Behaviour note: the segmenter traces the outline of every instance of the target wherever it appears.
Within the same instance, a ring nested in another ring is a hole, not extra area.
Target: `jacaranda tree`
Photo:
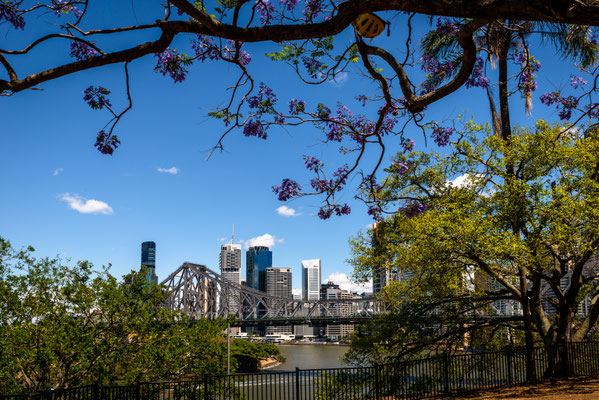
[[[265,140],[273,126],[310,124],[322,129],[326,142],[337,143],[349,159],[345,165],[325,169],[322,162],[306,154],[305,166],[314,173],[308,190],[290,177],[272,188],[282,202],[306,194],[320,194],[324,202],[318,215],[322,218],[350,213],[350,205],[336,201],[335,196],[349,182],[352,175],[359,175],[362,188],[374,190],[377,178],[385,167],[388,135],[400,136],[402,148],[409,152],[413,146],[412,136],[425,134],[439,144],[445,144],[453,132],[453,126],[427,118],[426,107],[464,87],[487,91],[492,110],[494,128],[506,139],[510,133],[508,96],[519,95],[529,107],[537,87],[536,76],[542,69],[531,43],[541,37],[557,48],[559,54],[566,57],[565,63],[576,63],[582,72],[572,77],[572,90],[550,92],[538,96],[545,105],[558,108],[560,119],[576,121],[584,114],[596,119],[599,108],[593,98],[596,88],[597,33],[594,27],[599,19],[599,5],[593,0],[518,1],[492,0],[409,0],[355,0],[335,1],[313,0],[230,0],[206,1],[170,0],[146,3],[157,14],[153,20],[118,25],[108,20],[94,26],[98,3],[87,0],[0,0],[0,22],[7,32],[0,46],[0,62],[3,68],[0,84],[1,95],[15,95],[24,90],[42,88],[44,83],[56,79],[67,79],[76,72],[118,64],[123,65],[128,106],[122,110],[113,108],[110,98],[112,88],[105,88],[91,82],[85,83],[83,100],[93,109],[108,112],[108,124],[97,131],[96,147],[103,153],[112,154],[119,145],[116,124],[133,105],[134,96],[129,89],[129,64],[143,57],[152,57],[156,60],[155,71],[180,83],[203,62],[220,62],[235,66],[240,73],[228,101],[209,114],[223,122],[223,135],[214,148],[222,148],[224,136],[234,131]],[[278,50],[265,54],[275,63],[286,63],[307,84],[323,84],[345,72],[359,72],[371,80],[375,95],[354,93],[336,104],[325,104],[315,99],[299,99],[291,93],[275,93],[266,83],[255,82],[252,76],[252,59],[264,54],[250,54],[249,45],[258,42],[277,42]],[[39,70],[29,70],[27,60],[39,56],[38,50],[46,45],[58,50]],[[131,32],[143,33],[144,39],[135,44],[119,45],[119,38],[128,38]],[[367,150],[375,152],[378,162],[361,171]],[[372,202],[369,211],[376,219],[387,211]],[[394,21],[389,40],[379,35],[388,21]],[[431,30],[422,35],[423,14],[430,16]],[[175,50],[172,42],[179,37],[189,38],[188,44]],[[348,31],[354,36],[350,43],[335,40]],[[111,5],[115,14],[125,6],[121,1]],[[26,43],[18,48],[11,43]]]

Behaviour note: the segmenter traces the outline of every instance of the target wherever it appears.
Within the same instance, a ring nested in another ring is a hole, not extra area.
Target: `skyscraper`
[[[267,246],[254,246],[249,248],[246,254],[246,285],[257,290],[266,291],[266,269],[272,267],[272,253]]]
[[[302,300],[320,300],[321,278],[321,259],[312,259],[310,260],[302,260]]]
[[[152,241],[142,242],[141,249],[141,265],[148,267],[147,272],[146,279],[149,283],[153,284],[157,284],[158,278],[155,273],[156,263],[156,243]]]
[[[292,299],[292,272],[291,268],[274,267],[266,268],[266,292],[270,295]],[[282,333],[291,334],[293,330],[292,326],[268,326],[266,329],[266,335],[271,334]]]
[[[292,272],[291,268],[274,267],[266,268],[266,292],[270,295],[292,299]]]
[[[235,244],[231,243],[229,244],[222,244],[219,256],[219,263],[221,274],[224,278],[229,280],[237,284],[241,284],[241,254],[242,250],[240,244]]]

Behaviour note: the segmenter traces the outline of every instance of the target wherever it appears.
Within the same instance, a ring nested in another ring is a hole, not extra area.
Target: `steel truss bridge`
[[[376,315],[384,311],[375,299],[344,299],[304,301],[269,295],[264,292],[229,281],[203,265],[185,263],[161,283],[171,293],[164,304],[167,309],[181,311],[193,319],[207,318],[212,320],[230,315],[236,316],[238,326],[279,325],[297,325],[306,324],[317,326],[336,324],[351,324],[369,321]]]

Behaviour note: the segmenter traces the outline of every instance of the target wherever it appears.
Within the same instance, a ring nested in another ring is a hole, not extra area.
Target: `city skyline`
[[[319,285],[324,285],[336,280],[336,287],[354,293],[372,293],[372,280],[366,283],[360,284],[351,281],[344,273],[334,273],[322,280],[321,273],[321,259],[301,260],[300,273],[303,284],[299,287],[293,287],[292,283],[293,271],[291,267],[272,266],[272,251],[266,246],[251,246],[246,252],[246,268],[243,268],[242,258],[242,244],[234,244],[234,234],[230,243],[221,245],[218,260],[218,270],[205,264],[209,268],[223,277],[238,284],[252,287],[252,283],[247,281],[247,261],[250,257],[250,249],[254,251],[258,250],[270,253],[267,265],[263,265],[262,285],[253,288],[269,293],[268,278],[268,272],[280,271],[276,279],[280,279],[280,275],[284,270],[285,276],[285,290],[289,289],[289,294],[282,297],[303,296],[304,265],[318,263],[318,277],[321,281]],[[146,241],[141,244],[141,264],[151,268],[147,277],[150,282],[157,283],[156,268],[156,243],[152,241]],[[246,279],[240,279],[243,275],[242,269],[246,270]],[[276,290],[282,293],[280,288]]]

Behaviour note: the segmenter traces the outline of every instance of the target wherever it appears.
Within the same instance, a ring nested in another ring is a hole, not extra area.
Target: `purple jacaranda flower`
[[[279,3],[280,5],[284,5],[287,10],[290,11],[294,9],[296,9],[295,8],[299,2],[299,0],[280,0]]]
[[[115,149],[119,146],[120,142],[116,135],[112,135],[107,133],[103,130],[98,132],[96,142],[94,146],[103,154],[113,155]]]
[[[264,25],[269,25],[271,18],[273,18],[275,9],[273,5],[267,0],[256,0],[255,5],[255,9],[260,16],[261,23]]]
[[[320,102],[317,106],[317,113],[319,118],[325,119],[330,117],[331,111],[330,109],[321,103]]]
[[[67,14],[72,13],[78,18],[84,13],[79,9],[67,1],[61,0],[52,0],[52,4],[51,8],[53,9],[56,16],[59,17],[63,14]]]
[[[577,77],[573,75],[571,75],[570,78],[570,83],[573,88],[576,89],[585,85],[588,83],[586,80],[581,77]]]
[[[561,96],[559,90],[554,92],[550,92],[543,94],[540,98],[542,103],[548,106],[555,104],[557,109],[559,110],[558,115],[561,120],[569,120],[572,115],[572,111],[578,107],[578,99],[570,95],[566,97]]]
[[[303,13],[305,17],[305,18],[309,20],[317,17],[322,10],[322,0],[306,0],[306,7]]]
[[[105,107],[111,107],[111,104],[109,100],[106,96],[110,94],[110,91],[102,87],[98,87],[90,86],[83,91],[84,95],[84,101],[93,109],[101,109]]]
[[[444,35],[450,36],[454,36],[459,30],[459,26],[447,17],[438,17],[436,24],[436,30],[440,33]]]
[[[19,29],[24,30],[25,25],[25,21],[22,15],[22,13],[18,12],[17,5],[14,1],[10,0],[5,0],[0,3],[0,22],[3,20],[7,22],[12,24],[15,29]]]
[[[226,60],[237,61],[244,66],[248,65],[252,59],[250,54],[240,48],[237,55],[236,48],[236,42],[231,40],[227,40],[227,44],[222,50],[222,58]],[[214,50],[218,57],[220,57],[220,54],[214,44]],[[237,42],[241,45],[243,43]]]
[[[198,34],[195,40],[191,40],[191,46],[199,60],[203,62],[207,59],[213,60],[217,60],[221,58],[221,55],[218,47],[214,41],[212,37]]]
[[[368,215],[372,216],[375,221],[379,221],[379,222],[383,220],[383,211],[381,207],[377,204],[370,204],[367,211]]]
[[[585,106],[584,109],[587,114],[590,118],[599,118],[599,103],[590,103]]]
[[[338,179],[336,179],[336,183],[338,183],[343,186],[346,182],[349,166],[346,164],[337,169],[337,171],[333,172],[333,176]]]
[[[315,178],[311,179],[310,183],[313,189],[319,193],[329,192],[333,189],[334,185],[333,181],[329,179]]]
[[[323,166],[322,162],[315,158],[316,157],[307,156],[303,156],[304,161],[306,168],[315,172],[319,172],[317,171]]]
[[[290,100],[289,103],[289,113],[292,115],[297,115],[300,113],[305,111],[305,102],[302,100],[298,100],[294,98],[294,99]]]
[[[454,130],[453,128],[445,128],[437,126],[435,126],[431,135],[435,143],[439,146],[443,147],[447,145]]]
[[[243,130],[243,134],[246,136],[254,136],[262,139],[266,139],[267,137],[266,129],[262,124],[260,120],[255,119],[251,119],[245,123]]]
[[[412,201],[404,207],[403,211],[405,216],[409,218],[410,218],[421,215],[422,214],[427,210],[428,210],[428,206],[424,203],[419,201]]]
[[[395,161],[391,163],[390,168],[391,171],[400,175],[404,175],[409,169],[409,167],[407,163],[402,161]]]
[[[267,86],[263,83],[260,83],[258,94],[254,96],[248,97],[248,106],[252,109],[256,109],[258,113],[265,113],[273,111],[273,105],[277,102],[277,98],[272,89]]]
[[[408,152],[413,150],[415,143],[412,139],[408,138],[402,138],[401,143],[402,149],[403,147],[404,152]]]
[[[81,61],[93,58],[99,55],[98,51],[93,48],[85,43],[77,41],[71,41],[70,46],[70,56],[75,58],[79,61]]]
[[[323,65],[320,61],[310,57],[302,57],[302,61],[308,73],[311,77],[315,79],[318,78]]]
[[[483,75],[483,69],[484,63],[481,57],[477,57],[473,70],[471,74],[465,82],[466,88],[476,87],[487,88],[490,83],[489,78]]]
[[[284,178],[280,186],[278,185],[272,187],[273,192],[278,195],[278,199],[281,201],[285,201],[297,196],[301,193],[302,187],[299,183],[290,179]]]
[[[331,207],[323,207],[325,206],[321,207],[320,208],[318,212],[318,217],[323,220],[329,219],[331,216],[333,211]]]
[[[158,59],[154,71],[158,72],[164,75],[168,74],[173,79],[175,83],[184,81],[188,72],[183,66],[191,64],[191,60],[186,56],[177,54],[176,50],[171,50],[168,48],[161,53],[155,53],[154,56]]]

